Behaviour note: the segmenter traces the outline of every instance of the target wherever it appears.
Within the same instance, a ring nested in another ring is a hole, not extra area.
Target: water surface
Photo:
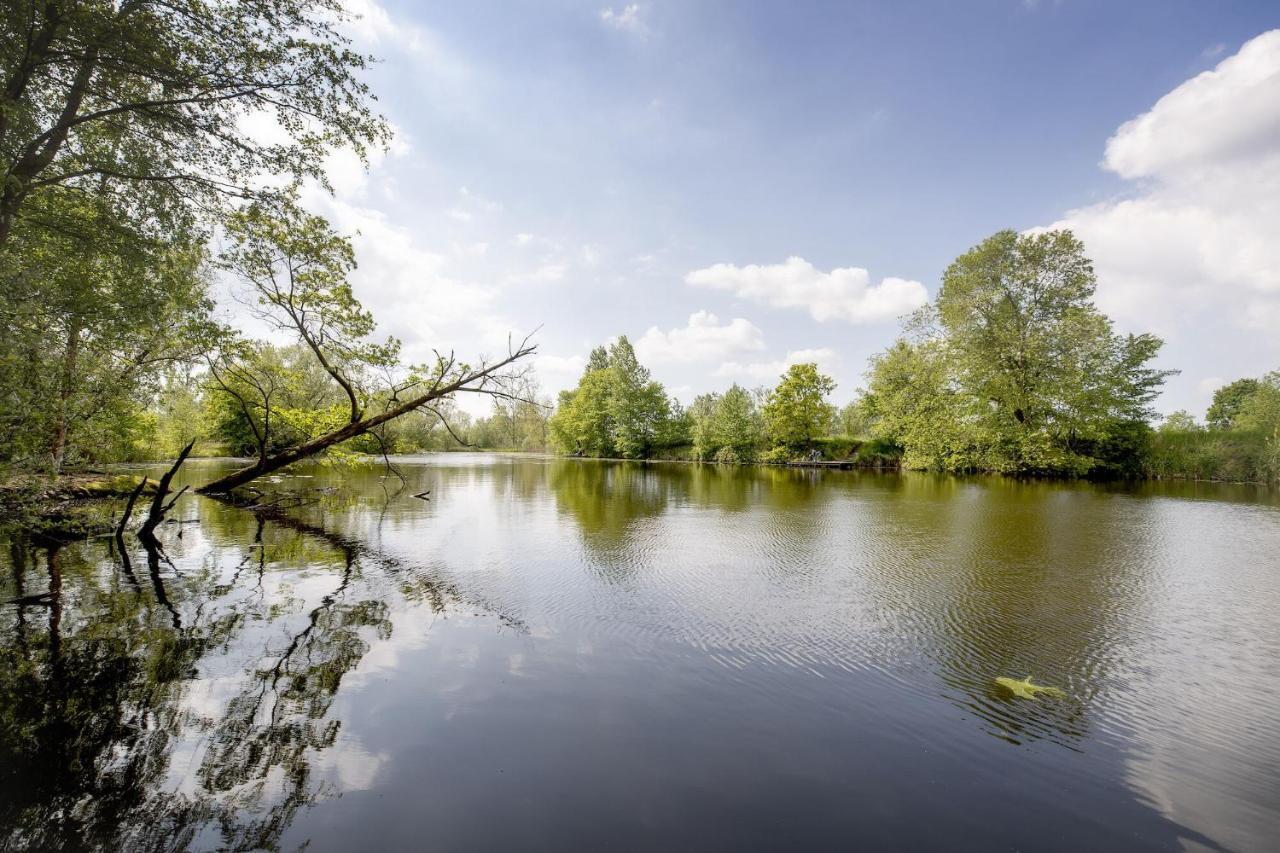
[[[1266,493],[1241,487],[1178,484],[1117,486],[454,454],[398,459],[406,484],[379,467],[303,467],[270,483],[271,504],[250,509],[190,496],[162,531],[163,555],[101,539],[64,546],[14,537],[0,560],[0,754],[0,845],[14,849],[550,850],[607,849],[1269,850],[1280,835],[1280,504]],[[1028,676],[1066,691],[1067,699],[1030,702],[1001,694],[993,678]],[[186,478],[203,483],[219,463],[192,463]]]

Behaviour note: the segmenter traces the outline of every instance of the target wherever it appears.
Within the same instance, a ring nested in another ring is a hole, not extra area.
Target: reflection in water
[[[249,507],[185,497],[159,551],[106,539],[64,546],[15,537],[7,543],[0,610],[0,848],[149,850],[419,848],[598,848],[625,838],[631,846],[1000,848],[1262,849],[1280,828],[1280,730],[1269,709],[1280,701],[1280,572],[1280,511],[1261,494],[1176,485],[1130,488],[840,472],[458,455],[401,460],[405,486],[379,468],[306,468],[269,484],[274,494]],[[994,690],[997,675],[1031,676],[1069,692],[1065,701],[1017,701]]]
[[[212,550],[184,575],[158,548],[144,549],[150,580],[149,590],[138,583],[128,549],[113,555],[114,545],[40,548],[18,538],[10,542],[12,585],[20,602],[12,608],[11,641],[0,644],[0,706],[4,712],[4,805],[0,815],[7,849],[55,849],[75,839],[101,849],[164,850],[194,846],[241,850],[272,849],[299,810],[327,792],[311,778],[310,761],[334,744],[341,722],[328,713],[345,677],[369,649],[367,638],[386,640],[392,631],[386,602],[356,590],[368,553],[319,527],[267,514],[214,512],[212,518],[229,523],[212,534],[223,541],[244,537],[242,546]],[[235,687],[214,713],[201,713],[182,691],[193,679]],[[418,577],[416,587],[430,606],[443,610],[453,597],[449,591]],[[273,576],[280,567],[305,566],[308,578],[283,582]],[[38,601],[22,595],[40,575],[42,562],[48,590]],[[219,571],[227,555],[240,554],[230,572]],[[309,587],[327,588],[312,607]],[[227,678],[224,667],[247,668]]]

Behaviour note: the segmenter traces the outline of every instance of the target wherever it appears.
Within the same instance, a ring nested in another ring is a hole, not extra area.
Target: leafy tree
[[[609,403],[612,384],[612,375],[608,367],[594,368],[589,366],[575,390],[561,393],[558,407],[549,424],[553,444],[563,451],[586,456],[607,457],[616,455],[613,439],[612,419],[609,408]]]
[[[254,464],[200,487],[202,492],[225,492],[292,463],[368,435],[384,447],[383,426],[413,411],[425,410],[443,417],[437,404],[459,391],[509,397],[517,377],[505,368],[535,351],[526,341],[498,360],[473,366],[439,354],[434,364],[401,367],[398,361],[398,341],[373,342],[374,320],[354,296],[345,276],[355,264],[349,241],[333,233],[322,219],[308,215],[287,200],[278,206],[253,205],[229,219],[228,236],[232,244],[225,255],[225,265],[256,295],[261,318],[295,340],[330,380],[343,402],[331,408],[281,409],[270,401],[290,378],[246,355],[243,344],[234,342],[209,361],[211,375],[218,388],[247,410],[250,397],[262,416],[264,428],[254,436],[259,450]],[[273,412],[302,437],[277,450],[271,447],[272,428],[264,427]],[[252,392],[244,396],[236,388],[242,381]]]
[[[1258,380],[1254,392],[1242,402],[1233,420],[1236,427],[1243,430],[1249,430],[1269,434],[1275,433],[1280,427],[1280,371],[1272,371]]]
[[[640,365],[631,344],[624,335],[607,348],[596,348],[589,359],[586,371],[575,390],[562,393],[559,408],[548,424],[552,441],[562,451],[591,456],[605,457],[646,458],[660,445],[671,440],[672,406],[661,384],[651,379],[648,369]]]
[[[721,462],[744,462],[754,460],[762,434],[761,417],[751,393],[735,383],[722,395],[715,395],[708,398],[709,404],[704,423],[699,427],[697,452],[700,458],[712,458]]]
[[[141,236],[110,198],[93,194],[42,197],[28,205],[32,215],[66,227],[20,230],[2,254],[14,262],[0,265],[0,318],[7,333],[0,337],[0,386],[6,430],[0,440],[0,459],[16,463],[40,463],[57,473],[69,459],[101,459],[107,450],[119,450],[108,437],[139,416],[158,390],[163,373],[195,357],[213,339],[203,251],[200,243],[181,231],[164,239]]]
[[[859,397],[839,409],[836,416],[835,428],[839,434],[853,438],[864,438],[870,435],[873,430],[872,418],[865,397]]]
[[[1260,383],[1256,378],[1242,378],[1217,389],[1214,393],[1211,405],[1206,413],[1206,421],[1212,429],[1229,429],[1234,425],[1241,410],[1249,399],[1259,391]]]
[[[622,336],[610,346],[608,361],[612,380],[608,401],[608,410],[612,425],[612,440],[617,453],[624,458],[645,458],[656,447],[661,429],[670,415],[670,403],[661,384],[651,380],[648,369],[639,364],[632,346],[626,337]]]
[[[1194,432],[1203,429],[1195,417],[1185,410],[1178,410],[1168,415],[1161,423],[1159,428],[1161,432]]]
[[[833,407],[826,402],[826,396],[837,387],[832,379],[820,373],[815,363],[802,363],[791,366],[783,375],[777,387],[770,392],[763,410],[763,417],[768,437],[774,446],[794,450],[811,446],[814,441],[829,431],[834,415]]]
[[[1169,372],[1149,367],[1162,342],[1152,335],[1118,335],[1091,301],[1097,283],[1082,244],[1067,230],[1028,235],[1002,230],[963,255],[946,270],[936,304],[917,312],[909,327],[917,342],[902,342],[872,365],[871,386],[883,424],[880,432],[905,447],[905,463],[914,466],[1023,472],[1084,473],[1096,464],[1095,450],[1136,423],[1154,416],[1149,406]]]
[[[37,3],[6,3],[0,17],[0,246],[5,245],[27,201],[62,189],[92,186],[94,193],[130,200],[141,210],[183,219],[194,211],[265,192],[259,176],[280,175],[324,181],[324,154],[335,145],[347,145],[363,156],[367,146],[387,141],[387,125],[370,111],[368,87],[357,79],[368,59],[349,50],[337,26],[351,17],[338,0],[239,0],[225,3],[136,1],[107,3],[50,0]],[[281,128],[280,141],[264,141],[252,123],[265,118]]]

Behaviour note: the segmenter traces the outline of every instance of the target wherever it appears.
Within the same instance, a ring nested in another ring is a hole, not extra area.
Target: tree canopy
[[[1012,472],[1085,473],[1098,465],[1107,442],[1125,435],[1128,424],[1143,424],[1155,414],[1149,407],[1169,373],[1149,366],[1162,342],[1153,335],[1119,335],[1091,302],[1097,282],[1082,243],[1066,230],[1024,235],[1002,230],[964,254],[947,268],[936,302],[917,313],[908,324],[909,335],[873,361],[870,377],[871,405],[879,417],[879,432],[903,445],[910,466],[957,470],[976,469]]]

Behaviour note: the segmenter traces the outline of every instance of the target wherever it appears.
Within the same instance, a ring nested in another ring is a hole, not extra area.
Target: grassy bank
[[[1147,477],[1157,478],[1243,482],[1280,485],[1280,435],[1258,431],[1193,429],[1189,430],[1160,430],[1154,436],[1143,467]]]

